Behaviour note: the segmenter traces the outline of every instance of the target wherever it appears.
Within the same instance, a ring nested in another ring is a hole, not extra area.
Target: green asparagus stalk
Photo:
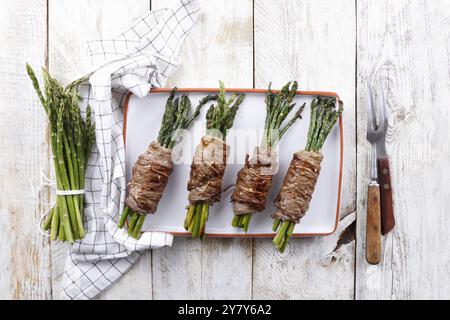
[[[57,239],[59,233],[60,225],[60,215],[58,211],[58,207],[56,206],[53,210],[54,214],[52,216],[52,221],[50,227],[50,238],[53,242],[54,241]]]
[[[286,84],[277,95],[271,90],[271,84],[269,85],[269,89],[266,98],[266,117],[263,138],[261,145],[270,148],[275,148],[281,139],[294,124],[297,120],[302,118],[302,114],[306,104],[301,106],[288,122],[286,122],[287,117],[294,108],[296,104],[293,101],[296,95],[298,88],[298,83],[295,81]],[[249,213],[244,215],[235,215],[232,221],[232,226],[236,228],[240,228],[247,233],[248,231],[252,215],[253,214]]]
[[[64,88],[43,68],[45,94],[41,89],[35,73],[27,63],[26,69],[49,120],[50,138],[50,143],[52,151],[57,189],[61,191],[84,190],[85,173],[90,152],[95,140],[95,129],[92,123],[90,106],[86,109],[87,120],[83,120],[78,104],[80,99],[77,87],[83,80],[77,80]],[[85,234],[83,223],[83,195],[62,196],[57,194],[55,207],[51,211],[44,224],[44,229],[50,232],[51,240],[66,241],[70,243],[83,238]]]
[[[176,98],[177,88],[174,88],[167,101],[157,140],[162,146],[169,149],[173,149],[179,138],[178,133],[182,130],[190,128],[195,120],[200,114],[203,107],[209,102],[217,100],[217,95],[208,95],[201,100],[195,110],[191,113],[192,104],[191,101],[187,95],[182,95],[181,98]],[[145,221],[146,213],[133,212],[127,207],[125,207],[120,219],[118,227],[122,229],[129,218],[131,219],[128,225],[128,234],[132,237],[136,239],[140,238],[141,231]]]
[[[240,106],[245,98],[245,94],[234,94],[227,100],[226,95],[225,86],[223,82],[220,82],[220,92],[217,99],[217,103],[211,106],[206,115],[207,124],[206,125],[207,133],[213,136],[217,136],[225,141],[227,136],[228,130],[232,128],[238,110]],[[189,206],[185,221],[185,229],[192,234],[192,238],[204,239],[206,226],[209,216],[209,210],[210,204],[205,202],[200,202]]]
[[[311,117],[309,130],[305,150],[313,152],[320,152],[327,138],[343,111],[343,103],[339,100],[339,107],[336,111],[336,98],[322,97],[319,96],[311,102]],[[274,245],[281,253],[284,252],[290,238],[294,231],[296,223],[289,221],[282,221],[275,218],[272,231],[277,232],[273,240]]]
[[[49,231],[51,228],[51,224],[53,219],[55,208],[52,208],[49,213],[47,217],[45,219],[43,229],[45,231]]]

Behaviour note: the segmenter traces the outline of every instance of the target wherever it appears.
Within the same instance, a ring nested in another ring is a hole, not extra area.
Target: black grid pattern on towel
[[[79,86],[82,99],[81,107],[84,111],[89,103],[93,110],[96,128],[96,142],[89,160],[86,176],[86,201],[84,211],[84,221],[86,228],[86,235],[84,239],[74,244],[67,259],[63,283],[64,297],[68,299],[92,299],[122,277],[138,260],[145,250],[172,245],[172,235],[164,233],[144,233],[140,240],[132,239],[125,230],[117,228],[118,215],[123,210],[126,195],[125,154],[123,134],[123,106],[126,95],[129,91],[142,98],[146,96],[151,88],[163,86],[179,65],[176,59],[187,33],[195,23],[200,9],[197,0],[180,0],[178,8],[151,11],[116,39],[92,41],[87,44],[95,65],[101,66],[90,75],[90,81]]]

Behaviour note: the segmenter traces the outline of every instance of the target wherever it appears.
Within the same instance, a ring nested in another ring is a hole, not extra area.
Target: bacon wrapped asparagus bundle
[[[253,156],[249,159],[249,155],[247,155],[244,168],[240,170],[237,177],[236,188],[232,196],[233,208],[235,216],[232,222],[233,227],[241,228],[247,233],[252,214],[260,212],[265,210],[267,200],[273,177],[277,169],[277,155],[275,150],[278,143],[288,130],[301,116],[305,106],[304,104],[287,123],[283,124],[295,106],[293,102],[298,88],[298,82],[288,82],[277,95],[273,93],[270,85],[266,100],[266,116],[264,132],[262,144],[254,150]]]
[[[189,196],[189,206],[184,225],[186,230],[190,232],[193,238],[198,238],[203,239],[205,235],[205,228],[209,215],[209,207],[215,203],[220,201],[222,190],[222,183],[223,177],[226,167],[228,148],[225,141],[228,130],[232,128],[236,114],[245,97],[244,94],[234,94],[227,100],[225,96],[225,91],[224,84],[220,82],[220,92],[216,106],[212,105],[206,115],[207,125],[207,134],[202,139],[201,144],[197,147],[192,164],[190,176],[190,180],[188,184]]]
[[[175,97],[177,89],[175,88],[172,92],[167,102],[166,107],[157,141],[152,142],[144,154],[139,157],[133,168],[132,178],[128,186],[128,195],[126,201],[126,207],[122,215],[118,226],[122,229],[129,218],[128,232],[133,238],[138,239],[147,214],[152,214],[156,213],[159,202],[167,185],[168,181],[173,169],[172,156],[172,150],[177,140],[176,134],[183,129],[188,129],[199,115],[203,106],[209,102],[217,99],[217,96],[213,95],[208,96],[201,100],[193,114],[191,114],[191,101],[187,95],[183,95],[180,99]]]
[[[321,163],[323,159],[321,151],[326,139],[336,123],[343,110],[343,103],[339,101],[339,109],[335,110],[336,102],[335,98],[323,97],[318,97],[312,101],[311,108],[311,121],[305,150],[295,153],[285,178],[281,189],[275,201],[275,206],[277,210],[273,215],[274,220],[273,231],[277,233],[273,241],[274,245],[280,252],[284,252],[288,242],[294,231],[296,225],[309,209],[309,207],[321,169]]]

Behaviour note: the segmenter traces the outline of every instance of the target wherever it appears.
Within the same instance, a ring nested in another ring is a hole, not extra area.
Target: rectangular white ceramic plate
[[[233,187],[223,193],[221,202],[211,207],[209,220],[205,231],[209,236],[232,237],[268,237],[273,235],[271,214],[274,210],[273,203],[294,153],[305,147],[310,117],[310,103],[314,96],[299,93],[296,98],[297,105],[307,103],[302,120],[298,121],[281,141],[279,149],[279,170],[274,179],[266,210],[253,216],[248,234],[232,227],[233,212],[230,198],[233,191]],[[323,150],[324,157],[321,174],[308,213],[295,228],[295,236],[310,236],[331,234],[336,230],[338,222],[342,171],[342,118],[336,126],[325,143]],[[176,147],[184,149],[181,163],[176,164],[156,214],[147,216],[143,231],[163,231],[181,235],[186,234],[183,227],[188,201],[187,183],[189,179],[191,160],[196,146],[205,132],[205,121],[206,107],[190,131],[190,137],[184,135],[183,143]],[[156,92],[141,100],[134,96],[129,97],[126,109],[126,166],[128,179],[130,179],[133,166],[140,154],[144,152],[151,141],[157,137],[169,92]],[[260,143],[265,117],[265,93],[252,92],[247,94],[235,120],[234,131],[228,135],[227,143],[232,147],[223,183],[224,189],[234,184],[238,172],[242,167],[247,153],[251,154],[254,147]],[[207,93],[191,92],[189,96],[194,107]]]

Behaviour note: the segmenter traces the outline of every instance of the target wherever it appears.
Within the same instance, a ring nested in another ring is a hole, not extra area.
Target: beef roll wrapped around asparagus
[[[274,221],[273,231],[277,233],[273,241],[274,245],[280,252],[284,252],[288,242],[294,231],[296,225],[304,217],[308,210],[320,174],[323,157],[321,151],[326,139],[335,125],[343,111],[343,104],[340,100],[338,103],[339,107],[336,111],[336,99],[328,97],[318,97],[311,102],[311,119],[306,148],[294,154],[293,158],[284,180],[283,184],[275,201],[276,211],[273,215]]]
[[[220,200],[222,191],[222,183],[227,161],[228,147],[225,141],[228,130],[232,128],[239,107],[245,98],[245,94],[233,94],[228,100],[226,97],[224,84],[220,81],[220,91],[216,105],[211,106],[206,115],[206,125],[207,133],[196,150],[191,168],[190,179],[188,184],[189,196],[189,204],[184,226],[186,230],[190,232],[193,238],[204,239],[206,223],[208,219],[210,206]]]
[[[244,168],[241,169],[238,174],[236,184],[236,188],[232,196],[233,209],[236,216],[251,214],[265,210],[267,198],[272,184],[274,170],[277,165],[277,156],[276,152],[272,152],[271,148],[263,147],[256,147],[251,158],[247,155]]]
[[[126,200],[126,204],[132,211],[152,214],[156,213],[158,204],[162,197],[163,193],[173,169],[173,166],[171,150],[162,146],[157,142],[152,142],[145,153],[140,156],[134,166],[132,174],[132,179],[128,185],[128,196]]]
[[[286,175],[281,189],[275,201],[275,206],[278,210],[273,214],[274,218],[284,221],[290,221],[298,224],[308,210],[320,172],[323,158],[322,154],[318,152],[304,151],[299,151],[294,155]]]
[[[172,150],[176,143],[179,130],[188,129],[199,115],[203,106],[209,102],[217,99],[217,95],[210,95],[201,100],[198,106],[192,114],[191,111],[191,101],[187,95],[174,99],[178,89],[175,88],[168,99],[159,134],[157,140],[151,143],[148,148],[138,159],[133,168],[132,174],[132,178],[128,186],[128,195],[126,201],[126,206],[119,222],[119,227],[123,228],[128,219],[128,233],[133,237],[138,239],[147,214],[155,214],[158,206],[173,170],[172,154]]]
[[[260,146],[256,147],[251,158],[247,155],[245,165],[238,173],[236,184],[236,188],[232,196],[233,208],[235,216],[232,222],[233,227],[241,228],[247,233],[249,226],[252,214],[264,211],[272,183],[273,177],[277,172],[278,168],[278,156],[276,151],[279,141],[301,116],[304,109],[305,105],[301,106],[288,122],[287,118],[295,106],[294,100],[298,86],[297,82],[288,82],[279,93],[272,92],[270,85],[266,99],[266,116],[263,140]]]
[[[188,184],[189,196],[189,201],[191,205],[194,205],[202,202],[211,205],[220,201],[222,189],[222,182],[226,167],[227,157],[229,148],[223,140],[217,137],[211,136],[204,136],[196,150],[191,168],[190,179]]]

